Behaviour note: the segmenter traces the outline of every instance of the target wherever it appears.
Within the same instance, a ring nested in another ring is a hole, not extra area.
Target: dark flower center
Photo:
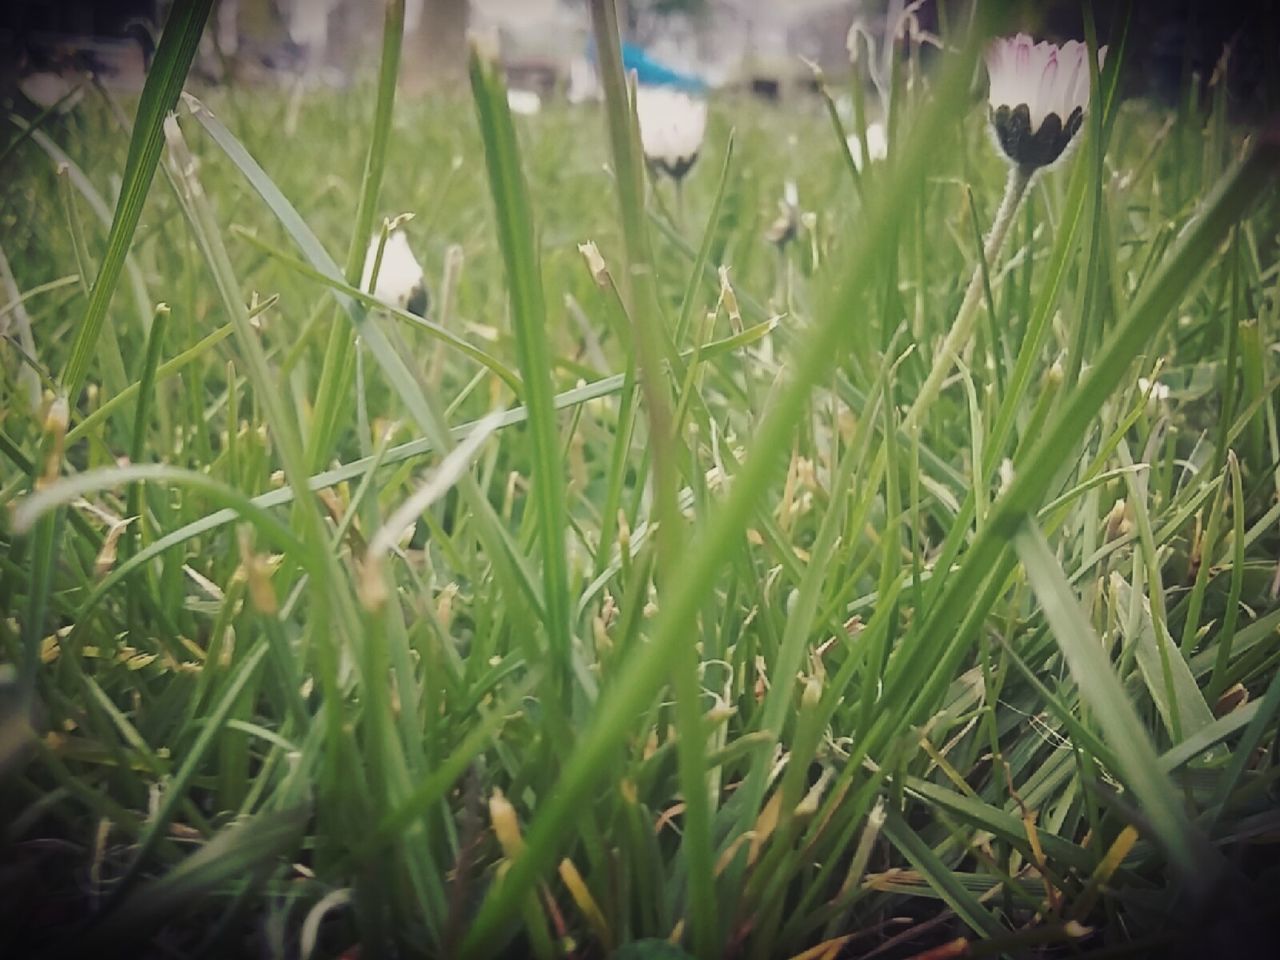
[[[652,167],[663,172],[674,180],[681,180],[691,168],[697,159],[699,152],[695,152],[686,157],[670,157],[656,156],[648,158]]]
[[[1048,113],[1036,131],[1032,134],[1028,104],[1023,103],[1013,107],[1003,105],[991,111],[991,122],[1001,147],[1007,156],[1014,162],[1029,169],[1033,169],[1050,165],[1060,157],[1082,124],[1083,109],[1076,107],[1065,121],[1056,113]]]
[[[429,302],[429,297],[424,285],[420,281],[412,290],[406,302],[406,310],[410,313],[425,318]]]

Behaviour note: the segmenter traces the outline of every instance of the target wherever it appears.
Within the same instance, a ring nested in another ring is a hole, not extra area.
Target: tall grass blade
[[[77,398],[95,356],[99,335],[138,223],[163,147],[165,118],[177,102],[213,4],[213,0],[176,0],[160,40],[141,98],[135,120],[121,188],[102,260],[91,290],[89,301],[60,381],[64,394],[73,400]]]
[[[1028,519],[1015,534],[1015,544],[1021,561],[1081,695],[1094,714],[1120,767],[1115,773],[1140,802],[1145,817],[1186,887],[1198,898],[1206,897],[1225,868],[1222,858],[1186,816],[1179,793],[1162,769],[1147,734],[1098,638],[1087,621],[1059,565],[1038,527]]]

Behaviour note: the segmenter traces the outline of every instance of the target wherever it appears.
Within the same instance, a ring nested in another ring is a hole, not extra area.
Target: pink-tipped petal
[[[1025,33],[993,41],[985,52],[989,77],[989,101],[993,123],[1001,148],[1013,163],[1032,169],[1051,165],[1064,155],[1079,126],[1071,126],[1071,118],[1088,106],[1091,84],[1087,45],[1075,40],[1058,45],[1043,41],[1037,43]],[[1046,129],[1045,121],[1052,114],[1059,121]],[[1098,52],[1100,64],[1105,56],[1105,49]],[[1018,109],[1024,105],[1027,113],[1022,116]]]
[[[1014,68],[1012,72],[1016,79],[1021,80],[1029,74],[1033,46],[1029,42],[1030,38],[1020,35],[1014,50]]]
[[[1058,95],[1057,86],[1059,74],[1059,67],[1055,49],[1047,50],[1047,55],[1038,83],[1034,102],[1031,106],[1030,118],[1032,131],[1037,130],[1047,115],[1057,110]]]
[[[1084,103],[1081,99],[1081,91],[1087,101],[1089,80],[1085,51],[1081,49],[1081,45],[1073,41],[1064,46],[1060,58],[1060,72],[1057,96],[1054,109],[1065,122],[1077,106],[1083,107]]]
[[[1008,102],[1008,98],[1016,91],[1015,60],[1016,52],[1014,43],[1006,38],[993,42],[987,49],[987,67],[990,80],[989,103],[994,108]]]

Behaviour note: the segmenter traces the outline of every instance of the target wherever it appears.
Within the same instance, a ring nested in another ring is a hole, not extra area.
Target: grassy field
[[[91,94],[74,114],[5,127],[0,185],[3,382],[0,427],[0,656],[5,662],[0,740],[0,942],[52,955],[229,956],[845,957],[1232,954],[1260,936],[1275,896],[1280,648],[1277,381],[1277,139],[1233,127],[1220,86],[1172,111],[1116,96],[1117,36],[1075,152],[1035,179],[991,263],[981,253],[1007,173],[988,135],[983,70],[962,36],[926,77],[911,57],[897,64],[888,158],[856,172],[821,98],[776,107],[718,96],[702,154],[682,192],[646,181],[624,113],[596,104],[511,119],[494,70],[477,58],[470,97],[390,100],[400,36],[392,18],[379,82],[347,93],[220,89],[183,102],[165,132],[160,85],[181,83],[180,23],[166,38],[141,107]],[[356,290],[369,236],[401,212],[432,289],[426,320],[374,306]],[[941,349],[976,269],[983,281],[957,358]],[[787,179],[799,188],[794,239],[767,242]]]

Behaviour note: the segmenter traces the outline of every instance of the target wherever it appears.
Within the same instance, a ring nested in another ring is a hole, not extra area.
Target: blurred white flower
[[[1165,384],[1158,381],[1154,382],[1145,377],[1139,377],[1137,383],[1140,393],[1158,401],[1163,401],[1168,399],[1170,395],[1170,388]]]
[[[999,468],[1000,492],[1003,494],[1013,483],[1016,477],[1015,469],[1012,460],[1006,457],[1002,461]]]
[[[887,135],[883,124],[877,121],[869,122],[866,129],[866,158],[871,162],[876,162],[886,158],[888,151],[888,144]],[[848,135],[847,144],[855,165],[860,172],[863,168],[864,160],[860,138],[855,134]]]
[[[509,89],[507,95],[508,105],[512,113],[528,116],[539,114],[542,106],[542,101],[540,95],[534,91],[515,89]]]
[[[593,100],[599,100],[601,92],[595,68],[591,61],[584,56],[579,56],[570,62],[568,73],[568,83],[566,93],[567,100],[572,104],[578,104]]]
[[[423,270],[413,254],[403,231],[395,230],[388,235],[377,272],[376,283],[373,274],[381,238],[381,234],[374,234],[367,253],[360,287],[385,304],[422,316],[426,315],[427,297]]]
[[[778,201],[779,216],[766,230],[764,236],[767,241],[781,248],[786,246],[796,235],[799,224],[799,204],[797,187],[793,180],[787,180],[784,184],[782,199]]]
[[[670,87],[658,86],[638,87],[636,106],[643,150],[649,164],[678,181],[686,174],[696,160],[705,134],[707,115],[706,101]]]
[[[19,89],[24,96],[35,105],[47,109],[66,99],[58,109],[59,113],[68,113],[79,103],[83,96],[83,79],[52,71],[39,71],[24,76],[19,82]]]
[[[989,101],[992,126],[1001,149],[1013,163],[1030,170],[1050,165],[1061,157],[1081,125],[1090,94],[1090,75],[1087,44],[1072,40],[1060,47],[1046,42],[1035,43],[1026,33],[1009,38],[998,38],[987,47],[986,60],[990,81]],[[1098,50],[1098,63],[1101,70],[1107,47]]]
[[[1171,391],[1167,385],[1159,381],[1152,381],[1145,377],[1138,377],[1137,384],[1140,395],[1145,398],[1145,408],[1148,416],[1155,416],[1159,413],[1161,408],[1169,399]]]

